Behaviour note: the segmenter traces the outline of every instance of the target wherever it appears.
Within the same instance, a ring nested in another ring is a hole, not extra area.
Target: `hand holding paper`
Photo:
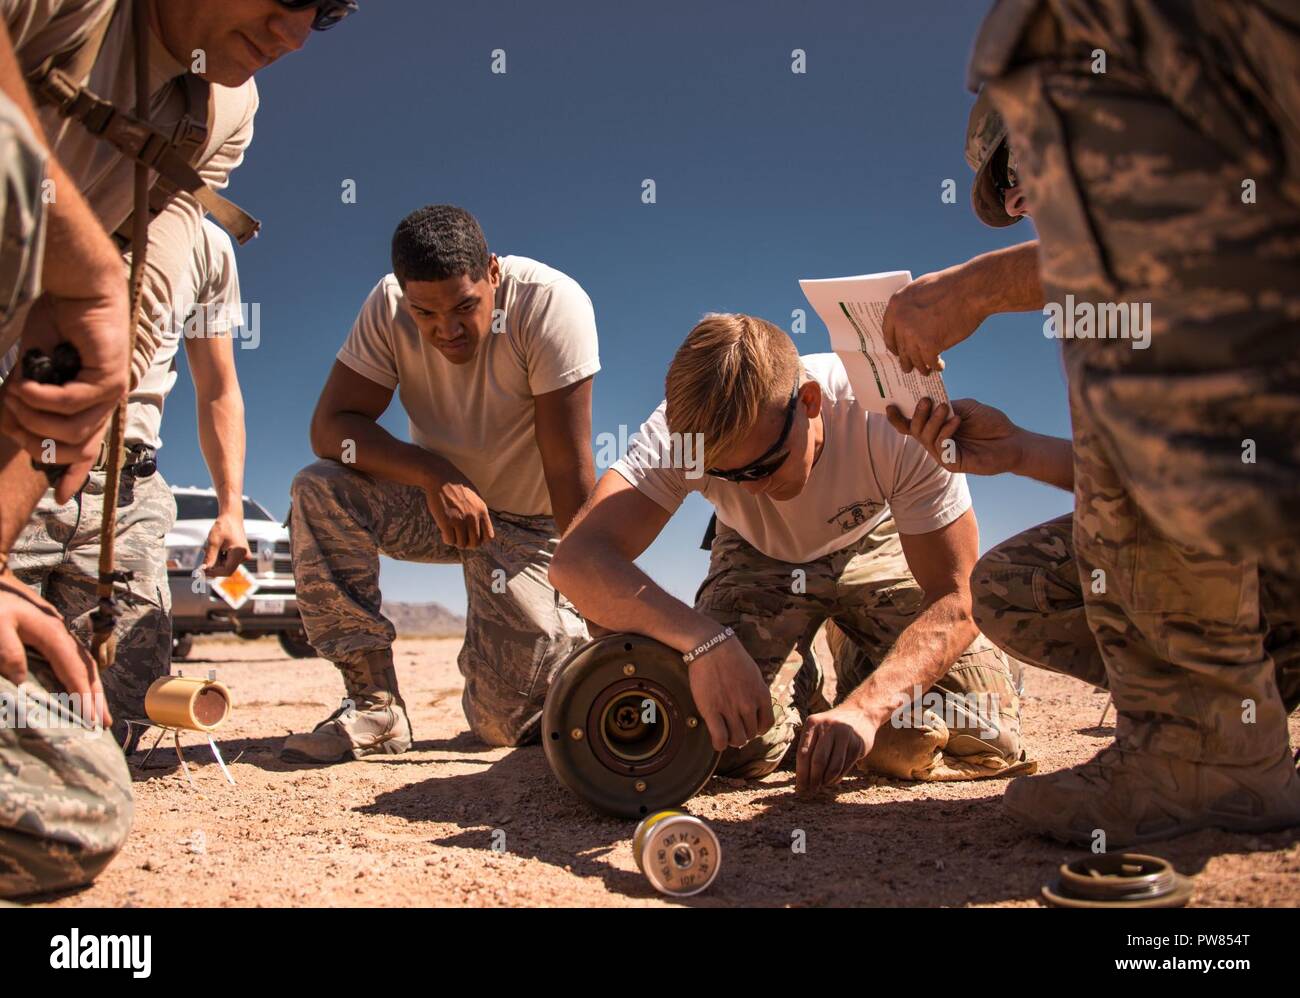
[[[889,405],[895,406],[910,420],[920,399],[928,398],[937,404],[948,402],[948,396],[939,372],[923,375],[916,371],[904,372],[897,357],[886,348],[883,332],[883,319],[890,296],[911,281],[910,271],[898,271],[847,278],[800,280],[802,290],[829,330],[832,348],[842,359],[858,399],[869,410],[884,413]]]

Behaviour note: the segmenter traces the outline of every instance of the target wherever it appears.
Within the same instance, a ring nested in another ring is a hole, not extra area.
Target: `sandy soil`
[[[287,660],[273,640],[198,642],[191,660],[176,667],[194,676],[213,668],[233,692],[237,707],[219,742],[239,785],[229,787],[198,734],[183,736],[197,789],[190,789],[172,751],[159,750],[143,772],[134,764],[137,798],[135,829],[124,851],[91,888],[51,902],[63,906],[264,906],[549,905],[642,906],[681,903],[658,897],[637,871],[629,845],[634,824],[597,815],[554,781],[539,747],[489,750],[469,737],[461,714],[455,640],[402,640],[397,645],[398,670],[416,734],[415,749],[403,756],[324,767],[285,764],[277,756],[283,735],[308,728],[336,706],[343,689],[332,666],[320,660]],[[1037,905],[1040,887],[1063,861],[1083,854],[1018,832],[1001,809],[1002,781],[933,785],[848,780],[832,798],[796,800],[790,773],[779,772],[759,782],[713,780],[687,808],[713,825],[722,842],[721,876],[708,892],[684,903],[695,905]],[[1194,906],[1300,906],[1300,831],[1256,836],[1202,832],[1150,848],[1196,878]],[[1043,772],[1077,764],[1105,745],[1113,730],[1097,727],[1104,697],[1071,680],[1031,669],[1025,708],[1026,739]],[[806,832],[806,853],[790,849],[795,829]],[[1300,721],[1292,717],[1292,741],[1300,743]]]

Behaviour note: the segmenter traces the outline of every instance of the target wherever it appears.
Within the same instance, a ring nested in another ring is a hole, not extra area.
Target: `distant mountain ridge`
[[[465,619],[453,613],[441,604],[435,602],[423,603],[387,602],[382,604],[382,612],[393,621],[399,636],[412,637],[416,636],[435,637],[464,635]]]

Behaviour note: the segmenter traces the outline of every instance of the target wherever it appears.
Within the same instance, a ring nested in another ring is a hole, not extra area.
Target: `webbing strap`
[[[166,186],[163,200],[175,190],[192,194],[204,209],[242,245],[258,233],[260,222],[211,188],[190,162],[190,157],[203,142],[194,143],[195,127],[191,121],[185,122],[185,134],[191,138],[183,144],[166,136],[149,124],[138,107],[135,114],[126,112],[77,83],[63,69],[49,68],[32,86],[39,99],[55,108],[60,115],[77,121],[92,134],[106,141],[135,162],[157,172]],[[145,210],[148,217],[150,207],[147,200]]]

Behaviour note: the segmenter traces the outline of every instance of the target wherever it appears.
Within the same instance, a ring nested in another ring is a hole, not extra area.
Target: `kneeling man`
[[[958,779],[1022,771],[1018,698],[1006,656],[980,635],[972,619],[968,579],[978,554],[978,531],[965,479],[938,466],[918,443],[894,433],[883,415],[871,414],[856,400],[843,365],[834,354],[800,357],[791,338],[770,323],[744,315],[713,315],[698,323],[677,353],[667,374],[667,398],[633,438],[628,453],[605,474],[551,564],[551,578],[592,623],[652,636],[688,656],[692,694],[722,757],[720,774],[755,778],[775,770],[805,722],[796,760],[797,786],[804,791],[831,785],[860,763],[889,775],[918,779]],[[716,509],[719,523],[709,570],[692,609],[667,594],[634,565],[691,491],[699,491]],[[837,706],[830,710],[806,661],[795,682],[794,713],[769,690],[793,648],[806,649],[825,620],[833,619],[848,637],[836,653]]]
[[[378,555],[419,562],[461,563],[468,593],[467,633],[458,660],[465,683],[462,703],[472,732],[490,745],[517,745],[535,738],[550,673],[588,635],[582,619],[548,582],[547,569],[561,532],[590,494],[595,478],[590,443],[591,380],[599,368],[595,320],[590,300],[576,281],[534,260],[491,255],[477,221],[463,209],[438,204],[416,211],[400,223],[392,243],[393,271],[372,290],[327,380],[311,423],[312,449],[322,459],[299,472],[292,485],[291,529],[297,597],[309,641],[343,673],[347,694],[342,707],[309,733],[290,735],[281,752],[289,760],[328,762],[406,751],[413,739],[391,660],[394,626],[381,612]],[[378,424],[397,390],[409,420],[412,443],[401,442]]]

